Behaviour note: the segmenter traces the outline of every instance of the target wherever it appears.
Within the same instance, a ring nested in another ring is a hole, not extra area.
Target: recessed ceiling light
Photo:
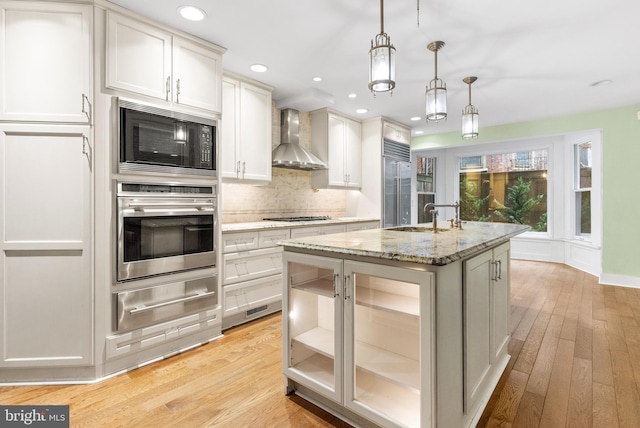
[[[352,99],[357,97],[357,94],[353,93],[349,93],[351,94],[348,94],[348,98],[351,98]]]
[[[207,16],[205,12],[201,9],[197,7],[185,5],[178,8],[178,11],[182,17],[188,20],[195,21],[201,21]]]
[[[320,77],[316,76],[315,78],[314,76],[312,80],[316,82],[319,82],[323,80],[322,77]]]
[[[413,116],[415,117],[411,117],[410,120],[413,121],[418,121],[422,119],[422,118],[418,116]]]
[[[368,111],[368,110],[364,108],[361,108],[356,110],[356,113],[361,114],[367,113]]]
[[[415,131],[414,134],[415,135],[420,135],[424,134],[424,131],[418,130],[419,131]]]
[[[258,73],[263,73],[267,71],[268,69],[268,67],[262,64],[254,64],[250,66],[250,68],[251,70]]]
[[[604,86],[609,84],[612,83],[612,80],[604,79],[606,80],[601,80],[593,83],[589,86],[595,87]]]

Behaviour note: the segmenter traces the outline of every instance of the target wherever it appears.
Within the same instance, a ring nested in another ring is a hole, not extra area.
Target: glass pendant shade
[[[462,116],[462,136],[464,139],[477,138],[478,134],[479,126],[479,116],[477,108],[471,104],[471,84],[477,80],[477,77],[473,76],[463,78],[463,82],[467,83],[469,88],[469,104],[463,109]]]
[[[426,119],[429,121],[434,121],[445,120],[447,116],[447,100],[446,85],[441,79],[433,79],[426,88]]]
[[[183,144],[187,142],[187,127],[185,123],[181,122],[175,122],[174,127],[174,142],[177,143]]]
[[[477,138],[478,134],[479,125],[478,118],[479,118],[478,111],[473,105],[467,105],[463,111],[462,118],[462,136],[464,139]]]
[[[391,45],[389,37],[383,33],[377,35],[375,39],[375,46],[372,40],[372,46],[369,52],[370,62],[369,89],[373,92],[383,92],[392,90],[395,86],[395,48]]]
[[[446,85],[442,80],[438,78],[437,71],[437,57],[438,51],[446,44],[442,41],[436,41],[428,44],[427,47],[430,51],[434,52],[434,77],[429,83],[427,87],[425,96],[426,100],[426,117],[427,121],[435,121],[446,120],[447,116],[447,99]]]

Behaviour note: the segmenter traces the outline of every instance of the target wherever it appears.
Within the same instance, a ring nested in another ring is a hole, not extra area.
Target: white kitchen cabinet
[[[287,377],[350,410],[356,415],[364,418],[362,423],[388,427],[435,427],[435,381],[434,377],[435,353],[435,324],[434,320],[435,280],[434,273],[312,255],[284,252],[284,287],[287,294],[283,304],[283,313],[288,315],[283,320],[283,369]]]
[[[410,134],[410,130],[407,128],[398,124],[392,123],[384,119],[382,123],[383,127],[382,133],[383,135],[383,139],[387,139],[396,142],[410,145],[411,141]]]
[[[92,273],[92,169],[93,143],[90,137],[91,127],[85,126],[4,124],[0,126],[0,163],[4,166],[0,177],[0,221],[4,231],[0,246],[0,304],[2,315],[0,319],[0,367],[14,367],[86,366],[93,362],[93,306],[94,300]]]
[[[335,233],[341,233],[346,231],[348,225],[342,224],[331,224],[333,225],[318,226],[314,226],[295,228],[291,228],[291,239],[313,236],[323,235]]]
[[[510,338],[509,319],[510,296],[509,279],[509,244],[507,243],[472,258],[464,262],[464,286],[463,290],[464,308],[464,360],[463,364],[464,376],[464,410],[473,408],[485,390],[496,365],[505,364],[508,344]]]
[[[366,222],[348,223],[346,226],[346,231],[348,232],[353,231],[373,229],[376,229],[380,227],[380,222],[378,221],[368,221]]]
[[[92,6],[64,3],[17,1],[1,1],[0,6],[2,15],[0,29],[0,68],[2,72],[2,80],[0,84],[0,121],[54,122],[90,124],[92,111],[92,33],[93,13]]]
[[[281,309],[282,290],[281,286],[282,258],[282,248],[277,245],[279,241],[289,239],[291,231],[287,228],[244,232],[222,233],[223,262],[222,267],[223,315],[221,328],[225,329],[277,311]]]
[[[327,109],[311,111],[312,142],[311,149],[327,166],[327,170],[317,170],[312,172],[312,186],[316,188],[360,188],[362,184],[362,124],[358,121],[333,112]]]
[[[225,50],[212,44],[199,43],[135,19],[108,10],[107,15],[107,26],[106,87],[126,91],[162,101],[174,107],[194,108],[209,113],[220,113],[222,108],[221,80],[222,76],[222,55]]]
[[[257,83],[225,75],[222,83],[223,101],[223,108],[221,138],[222,142],[221,157],[221,177],[236,181],[258,183],[267,183],[271,181],[272,106],[271,88]]]

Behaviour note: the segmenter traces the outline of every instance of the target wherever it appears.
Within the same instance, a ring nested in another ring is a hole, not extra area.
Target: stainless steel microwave
[[[203,176],[216,176],[216,121],[214,120],[140,104],[117,97],[119,148],[118,172],[137,172],[161,174],[181,174]]]

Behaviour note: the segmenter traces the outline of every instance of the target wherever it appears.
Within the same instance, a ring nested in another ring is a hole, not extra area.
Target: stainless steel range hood
[[[303,170],[314,170],[327,169],[326,165],[317,157],[299,144],[299,114],[297,110],[288,108],[281,111],[281,144],[272,151],[272,166],[276,167]]]

